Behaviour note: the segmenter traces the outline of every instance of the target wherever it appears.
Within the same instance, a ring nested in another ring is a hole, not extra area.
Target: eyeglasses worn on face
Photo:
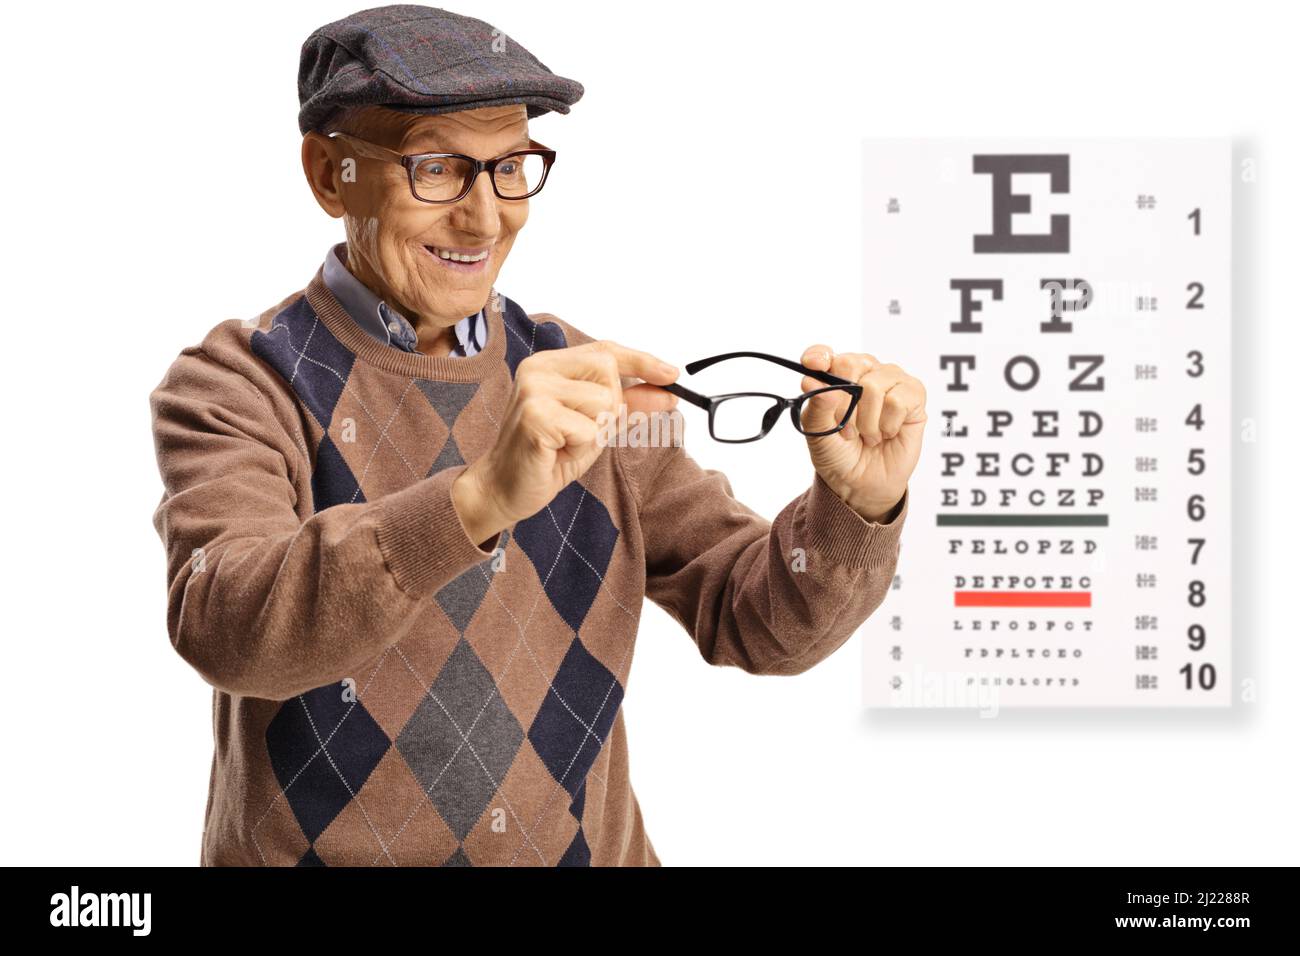
[[[523,200],[540,193],[556,157],[556,152],[529,138],[529,147],[490,160],[480,160],[463,154],[442,152],[402,154],[343,132],[335,131],[327,134],[330,139],[346,141],[356,154],[401,165],[406,169],[412,195],[421,202],[440,204],[455,203],[467,196],[481,172],[487,170],[496,196],[506,200]]]
[[[687,373],[692,374],[724,360],[745,357],[762,359],[802,373],[828,385],[788,399],[767,392],[743,392],[706,396],[676,383],[658,386],[707,411],[711,438],[722,442],[741,443],[759,440],[767,435],[783,411],[788,409],[795,428],[805,436],[820,436],[837,433],[850,421],[863,392],[862,386],[829,373],[809,368],[797,362],[761,352],[737,351],[693,361],[684,366]],[[803,406],[814,396],[829,391],[843,391],[850,395],[849,403],[838,424],[831,428],[819,431],[806,431],[801,421]]]

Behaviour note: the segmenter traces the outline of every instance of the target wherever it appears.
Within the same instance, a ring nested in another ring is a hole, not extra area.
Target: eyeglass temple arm
[[[686,387],[674,382],[666,385],[657,386],[699,407],[708,410],[712,403],[704,396]]]
[[[826,384],[837,385],[855,385],[856,383],[829,373],[809,368],[797,362],[766,353],[751,351],[736,351],[713,356],[687,363],[684,367],[688,374],[693,374],[718,362],[739,357],[754,357],[778,364],[789,369],[800,372]]]
[[[402,155],[396,151],[361,140],[340,131],[333,131],[327,134],[328,138],[345,140],[353,151],[359,155],[401,163]]]

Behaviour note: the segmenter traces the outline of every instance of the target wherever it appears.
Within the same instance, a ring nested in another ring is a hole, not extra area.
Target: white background
[[[1234,416],[1256,427],[1257,441],[1238,443],[1235,462],[1234,673],[1255,695],[1228,712],[969,713],[861,711],[858,635],[818,668],[795,679],[707,667],[682,629],[648,602],[626,703],[633,779],[651,839],[665,864],[1296,864],[1297,632],[1295,621],[1295,383],[1294,284],[1297,139],[1293,34],[1267,4],[923,4],[733,3],[574,4],[550,1],[452,7],[495,24],[588,92],[569,114],[534,119],[531,132],[561,156],[497,284],[531,312],[552,311],[590,333],[654,351],[677,364],[720,351],[749,347],[796,356],[813,341],[871,351],[860,330],[859,156],[864,135],[1231,135],[1258,163],[1257,197],[1237,230]],[[305,284],[342,228],[314,205],[298,165],[297,51],[309,31],[363,3],[30,5],[6,22],[4,155],[5,447],[4,664],[0,862],[42,864],[196,864],[211,755],[211,689],[172,651],[165,627],[164,553],[149,520],[160,493],[146,397],[179,349],[225,318],[252,316]],[[697,419],[687,444],[700,463],[726,471],[739,498],[771,516],[812,479],[799,437],[786,426],[757,446],[714,446]],[[629,195],[622,157],[646,147],[662,151],[664,181]],[[887,354],[925,382],[937,373]]]

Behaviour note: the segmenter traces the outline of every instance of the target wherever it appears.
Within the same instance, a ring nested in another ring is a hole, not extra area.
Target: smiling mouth
[[[491,247],[477,251],[450,249],[425,244],[424,248],[437,258],[445,262],[461,263],[471,265],[485,261],[490,257]]]

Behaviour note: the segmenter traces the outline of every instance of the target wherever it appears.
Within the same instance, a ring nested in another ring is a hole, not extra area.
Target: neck
[[[423,354],[436,357],[445,357],[451,355],[453,349],[459,341],[455,333],[454,326],[437,326],[417,321],[413,323],[418,335],[417,350]]]
[[[420,353],[434,357],[449,357],[458,342],[454,326],[460,319],[455,319],[449,324],[441,324],[438,320],[415,313],[400,303],[380,277],[355,255],[352,244],[348,242],[346,266],[353,275],[411,323],[418,336],[416,348]]]

